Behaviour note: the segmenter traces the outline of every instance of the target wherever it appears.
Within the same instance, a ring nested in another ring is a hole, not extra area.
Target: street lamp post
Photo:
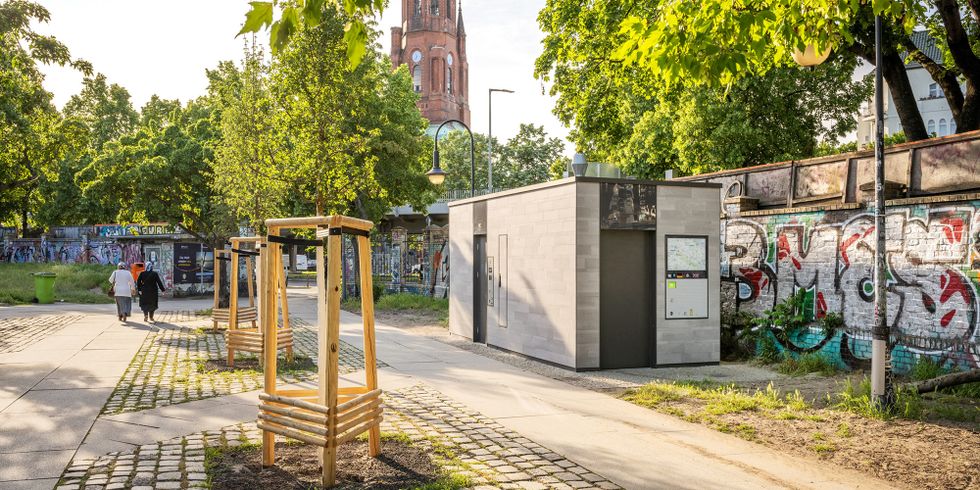
[[[871,380],[873,401],[878,408],[891,409],[894,403],[894,394],[889,346],[890,328],[887,323],[886,256],[885,203],[884,193],[885,179],[884,154],[884,85],[881,65],[883,61],[882,44],[882,17],[876,14],[874,23],[875,31],[875,157],[875,211],[874,215],[876,244],[875,251],[874,282],[874,325],[872,331],[872,369]],[[814,66],[824,61],[829,54],[829,49],[822,53],[817,52],[814,46],[808,46],[805,52],[796,52],[793,56],[798,63],[804,66]]]
[[[492,149],[493,145],[492,132],[492,96],[494,92],[510,93],[514,93],[514,90],[504,89],[500,89],[490,88],[488,92],[489,105],[488,110],[489,117],[488,126],[488,191],[492,192],[493,188],[492,183],[492,178],[493,174],[492,169],[493,162],[492,161]]]
[[[470,196],[475,197],[475,169],[474,146],[474,140],[473,135],[470,129],[466,124],[458,120],[453,119],[443,122],[437,129],[434,137],[433,166],[431,170],[426,174],[430,182],[435,185],[441,185],[447,176],[440,166],[440,157],[439,153],[438,140],[441,129],[448,124],[453,123],[463,127],[469,135],[470,143],[471,182]]]

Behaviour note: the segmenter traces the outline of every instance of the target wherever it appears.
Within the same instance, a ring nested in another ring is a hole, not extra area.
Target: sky
[[[207,85],[205,70],[216,66],[221,60],[238,60],[242,57],[243,39],[235,39],[249,7],[246,0],[172,0],[162,1],[134,0],[39,0],[51,13],[51,22],[36,27],[38,31],[54,35],[68,47],[73,57],[87,60],[111,82],[125,87],[130,93],[135,107],[139,108],[154,94],[170,99],[190,100],[205,93]],[[548,134],[565,139],[567,131],[552,113],[553,99],[543,93],[542,83],[533,77],[534,60],[540,54],[543,35],[535,21],[546,0],[467,0],[462,3],[467,40],[470,85],[471,127],[474,132],[486,133],[488,128],[488,88],[515,89],[515,94],[494,94],[493,134],[502,140],[513,136],[521,123],[543,124]],[[45,67],[45,87],[55,95],[55,103],[60,107],[81,88],[81,75],[68,68]],[[390,27],[401,23],[401,1],[393,0],[379,22],[383,52],[390,53]],[[566,142],[566,153],[571,155],[575,149]]]

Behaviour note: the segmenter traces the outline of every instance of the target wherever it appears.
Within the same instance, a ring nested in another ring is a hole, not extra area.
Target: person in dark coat
[[[154,271],[153,263],[147,263],[144,271],[139,274],[136,285],[139,296],[139,305],[144,314],[144,321],[155,321],[153,317],[154,313],[158,308],[158,292],[162,292],[166,290],[160,278],[158,273]]]

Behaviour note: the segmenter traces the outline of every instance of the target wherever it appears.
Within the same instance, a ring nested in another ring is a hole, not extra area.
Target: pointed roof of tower
[[[462,1],[460,0],[458,4],[457,23],[457,31],[458,35],[465,35],[465,31],[464,27],[462,11]]]

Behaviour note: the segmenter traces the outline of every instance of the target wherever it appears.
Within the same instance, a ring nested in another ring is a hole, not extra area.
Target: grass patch
[[[812,373],[819,373],[825,376],[832,376],[839,371],[838,367],[817,353],[806,353],[796,357],[786,353],[784,359],[775,366],[776,371],[786,375],[795,376],[803,376]]]
[[[742,393],[736,385],[720,385],[709,381],[689,382],[655,382],[627,392],[622,396],[624,400],[646,407],[660,409],[671,402],[687,399],[696,399],[704,402],[702,410],[704,415],[715,416],[750,411],[781,411],[781,413],[791,413],[808,409],[809,405],[804,402],[798,392],[783,398],[770,384],[765,390],[758,390],[751,394]],[[695,418],[700,414],[694,414]]]
[[[116,266],[106,265],[42,263],[33,263],[29,264],[0,264],[0,303],[13,304],[24,304],[31,303],[35,296],[34,278],[30,275],[35,272],[54,272],[57,276],[54,286],[55,301],[63,301],[73,303],[105,304],[114,302],[106,293],[109,287],[108,278]]]
[[[433,314],[444,324],[448,321],[449,300],[445,298],[437,298],[407,293],[393,293],[381,296],[375,300],[375,310],[379,312],[411,312]],[[345,299],[342,306],[345,311],[360,312],[361,304],[358,298]]]

